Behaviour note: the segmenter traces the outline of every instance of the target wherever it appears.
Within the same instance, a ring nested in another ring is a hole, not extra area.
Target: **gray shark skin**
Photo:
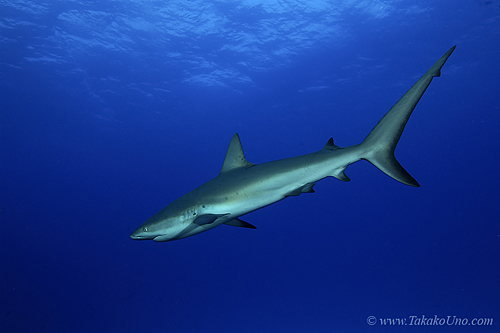
[[[395,149],[410,115],[434,77],[440,76],[440,70],[454,50],[455,45],[443,55],[402,97],[384,116],[361,143],[343,148],[336,146],[331,137],[320,151],[304,155],[256,165],[246,161],[238,134],[234,135],[230,142],[222,168],[218,176],[181,197],[168,205],[139,226],[129,237],[136,240],[153,240],[157,242],[165,242],[185,238],[214,228],[223,224],[256,229],[253,225],[238,219],[243,215],[292,196],[297,196],[303,193],[314,193],[313,187],[316,182],[327,177],[334,177],[343,181],[350,181],[344,171],[349,165],[363,159],[370,162],[390,177],[406,185],[418,187],[417,181],[399,164],[394,155]]]

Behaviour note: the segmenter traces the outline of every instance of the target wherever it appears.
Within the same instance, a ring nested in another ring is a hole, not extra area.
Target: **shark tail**
[[[434,77],[439,77],[441,73],[441,69],[454,50],[456,46],[453,46],[416,82],[384,116],[371,131],[361,144],[363,153],[362,158],[370,162],[383,172],[394,179],[406,185],[418,187],[420,186],[416,180],[404,169],[396,159],[394,153],[407,122],[417,104]]]

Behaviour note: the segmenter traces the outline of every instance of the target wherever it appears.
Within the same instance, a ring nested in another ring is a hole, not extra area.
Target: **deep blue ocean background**
[[[258,0],[184,1],[124,0],[0,0],[0,332],[500,332],[500,204],[498,167],[500,160],[500,0],[350,0],[340,1]],[[458,46],[415,109],[396,151],[397,159],[421,185],[419,189],[399,184],[365,161],[351,165],[345,172],[353,180],[347,184],[331,177],[316,184],[316,193],[290,198],[242,217],[258,230],[222,226],[190,238],[164,243],[130,240],[129,233],[168,203],[218,175],[232,134],[239,133],[248,161],[258,163],[319,151],[332,135],[339,146],[357,144],[412,84],[452,45]],[[493,318],[493,325],[389,328],[381,324],[381,318],[467,318]],[[377,324],[368,326],[367,317],[374,316]]]

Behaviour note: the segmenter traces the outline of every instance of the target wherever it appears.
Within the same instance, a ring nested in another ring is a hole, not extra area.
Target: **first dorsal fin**
[[[330,138],[322,149],[323,150],[333,150],[342,148],[334,144],[334,142],[333,138]]]
[[[252,166],[253,164],[247,161],[244,155],[240,139],[238,134],[236,132],[232,138],[229,145],[223,165],[221,171],[223,173],[237,168],[246,167]]]

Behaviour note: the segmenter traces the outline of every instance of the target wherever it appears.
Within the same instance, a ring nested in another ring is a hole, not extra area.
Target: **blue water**
[[[390,332],[381,320],[403,318],[413,331],[493,332],[500,331],[500,241],[498,156],[500,116],[500,0],[472,0],[224,1],[168,1],[0,0],[0,332]],[[168,203],[218,175],[231,135],[239,133],[248,161],[257,163],[318,151],[332,135],[339,146],[357,144],[410,86],[453,44],[458,47],[418,104],[396,151],[397,158],[422,187],[414,188],[397,183],[363,160],[345,170],[352,181],[346,184],[331,177],[316,184],[316,193],[292,197],[243,217],[258,230],[222,226],[190,238],[164,243],[130,240],[129,233]],[[416,323],[421,318],[461,318],[462,326],[445,324],[431,329]],[[472,326],[473,319],[492,319],[492,325]],[[375,316],[375,326],[367,323],[368,316]]]

